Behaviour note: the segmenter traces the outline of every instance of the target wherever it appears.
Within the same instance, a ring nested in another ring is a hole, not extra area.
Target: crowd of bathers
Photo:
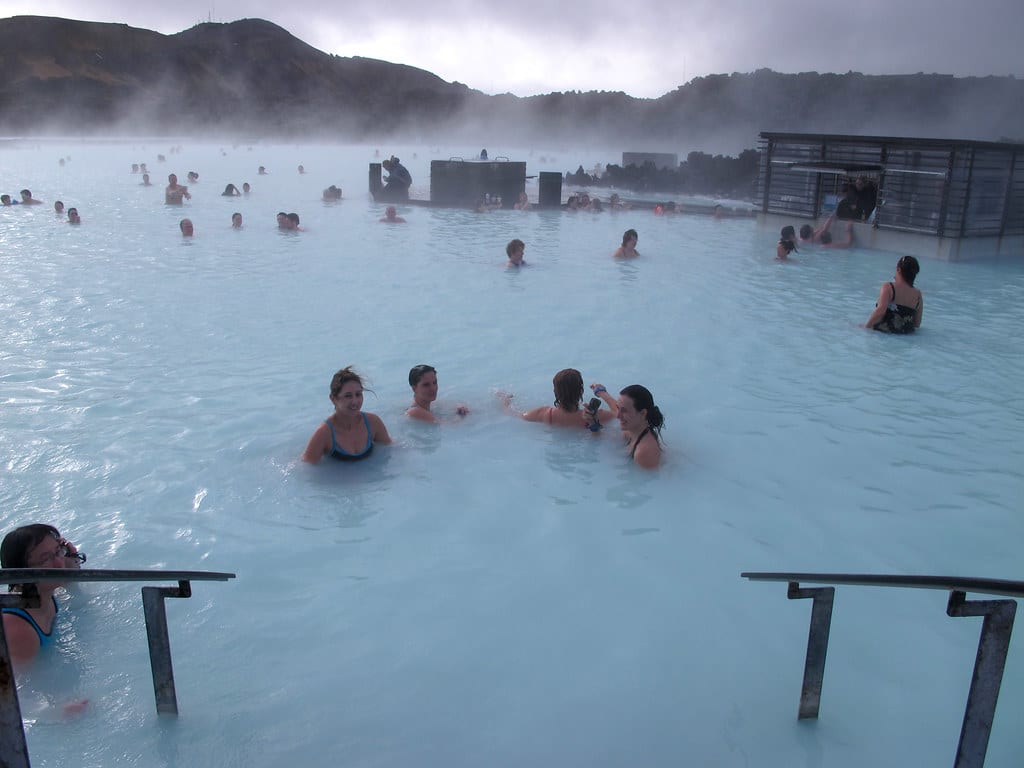
[[[513,407],[514,396],[504,392],[496,393],[503,406],[528,421],[598,432],[610,421],[617,420],[630,457],[638,466],[651,470],[660,465],[662,451],[661,434],[664,418],[649,390],[641,385],[631,385],[622,389],[615,399],[602,384],[595,382],[590,387],[594,395],[587,404],[583,404],[585,388],[582,373],[569,367],[556,373],[552,381],[554,398],[553,405],[520,410]],[[334,410],[315,430],[300,458],[314,465],[327,456],[342,461],[355,461],[369,457],[375,445],[387,445],[393,441],[379,415],[363,411],[364,380],[350,365],[335,373],[329,388],[329,398]],[[409,418],[437,424],[449,416],[432,408],[438,397],[437,369],[427,364],[413,366],[408,375],[413,401],[405,412]],[[469,407],[460,403],[453,407],[451,418],[462,419],[469,415]]]

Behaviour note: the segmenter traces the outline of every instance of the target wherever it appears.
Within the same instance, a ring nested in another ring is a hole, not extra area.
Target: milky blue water
[[[836,766],[949,764],[955,752],[981,620],[946,618],[944,592],[839,587],[819,721],[796,721],[810,604],[786,599],[784,584],[747,583],[741,570],[950,574],[1018,579],[1024,491],[1023,266],[923,262],[924,326],[914,337],[896,338],[860,330],[898,256],[865,250],[799,253],[797,265],[774,262],[775,235],[746,220],[627,213],[492,212],[403,208],[404,227],[377,223],[384,210],[365,194],[373,147],[187,145],[169,155],[169,142],[9,144],[0,149],[0,192],[30,187],[46,206],[0,209],[0,521],[5,529],[36,520],[53,522],[88,553],[90,567],[223,570],[238,573],[229,583],[195,583],[192,599],[167,601],[181,717],[156,717],[138,585],[84,585],[65,601],[62,641],[18,681],[35,766],[264,766],[291,765]],[[551,375],[569,365],[614,391],[634,382],[650,387],[666,417],[664,466],[652,474],[631,466],[613,427],[596,436],[521,422],[500,407],[493,390],[511,390],[522,409],[551,402]],[[317,424],[330,413],[329,378],[350,363],[370,380],[366,409],[381,415],[396,442],[360,464],[306,466],[297,460]],[[988,753],[991,765],[1011,764],[1024,748],[1024,649],[1016,633]],[[407,421],[407,369],[424,361],[438,368],[440,426]],[[430,159],[474,155],[478,147],[400,150],[424,195]],[[618,159],[528,152],[488,151],[528,160],[530,173]],[[201,173],[184,210],[162,205],[166,173]],[[638,229],[640,260],[618,264],[609,256],[628,227]],[[529,269],[505,271],[504,246],[514,236],[526,241]],[[299,212],[306,232],[281,234],[273,221],[278,210]],[[91,699],[84,717],[64,723],[58,707],[76,696]],[[54,198],[79,208],[84,223],[71,228],[50,209]],[[320,191],[333,182],[346,191],[340,204],[320,203]],[[254,185],[249,198],[221,198],[225,183]],[[130,163],[147,161],[155,187],[141,187]],[[183,214],[195,221],[196,238],[184,243],[177,228]],[[244,230],[228,227],[235,210],[244,214]],[[469,418],[453,419],[457,402],[469,404]]]

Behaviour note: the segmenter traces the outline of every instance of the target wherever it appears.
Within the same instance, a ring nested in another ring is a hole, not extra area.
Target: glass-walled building
[[[919,138],[779,133],[764,132],[760,138],[761,164],[757,197],[762,220],[773,223],[801,219],[821,220],[842,206],[847,187],[870,188],[872,209],[862,206],[856,227],[856,243],[868,247],[955,260],[1001,256],[1024,258],[1024,144]]]

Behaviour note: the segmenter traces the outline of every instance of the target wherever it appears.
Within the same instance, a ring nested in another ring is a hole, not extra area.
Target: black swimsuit
[[[635,453],[638,446],[641,441],[647,434],[651,432],[650,427],[646,427],[640,434],[634,444],[631,453],[631,459],[635,459]]]
[[[888,305],[883,319],[874,326],[874,330],[896,334],[908,334],[915,331],[914,319],[919,305],[912,307],[896,304],[895,299],[895,284],[890,283],[893,295],[892,299]]]

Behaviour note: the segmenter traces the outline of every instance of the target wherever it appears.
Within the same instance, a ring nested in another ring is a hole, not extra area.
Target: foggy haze
[[[398,0],[386,4],[357,0],[337,6],[300,0],[286,4],[264,0],[223,0],[206,4],[156,2],[152,0],[94,0],[87,5],[61,0],[4,0],[4,15],[39,15],[118,23],[173,34],[205,21],[227,22],[242,18],[261,18],[274,22],[317,49],[341,56],[364,56],[414,66],[488,93],[511,93],[522,96],[562,91],[620,91],[643,98],[662,96],[695,77],[716,73],[751,72],[765,67],[780,72],[861,72],[866,74],[941,73],[959,76],[1024,75],[1019,46],[1024,34],[1024,4],[1017,0],[982,0],[976,4],[943,0],[863,1],[854,5],[788,0],[759,4],[730,0],[692,0],[667,4],[649,0],[634,2],[575,2],[558,6],[536,0],[507,4],[481,4],[460,0],[436,4]]]

